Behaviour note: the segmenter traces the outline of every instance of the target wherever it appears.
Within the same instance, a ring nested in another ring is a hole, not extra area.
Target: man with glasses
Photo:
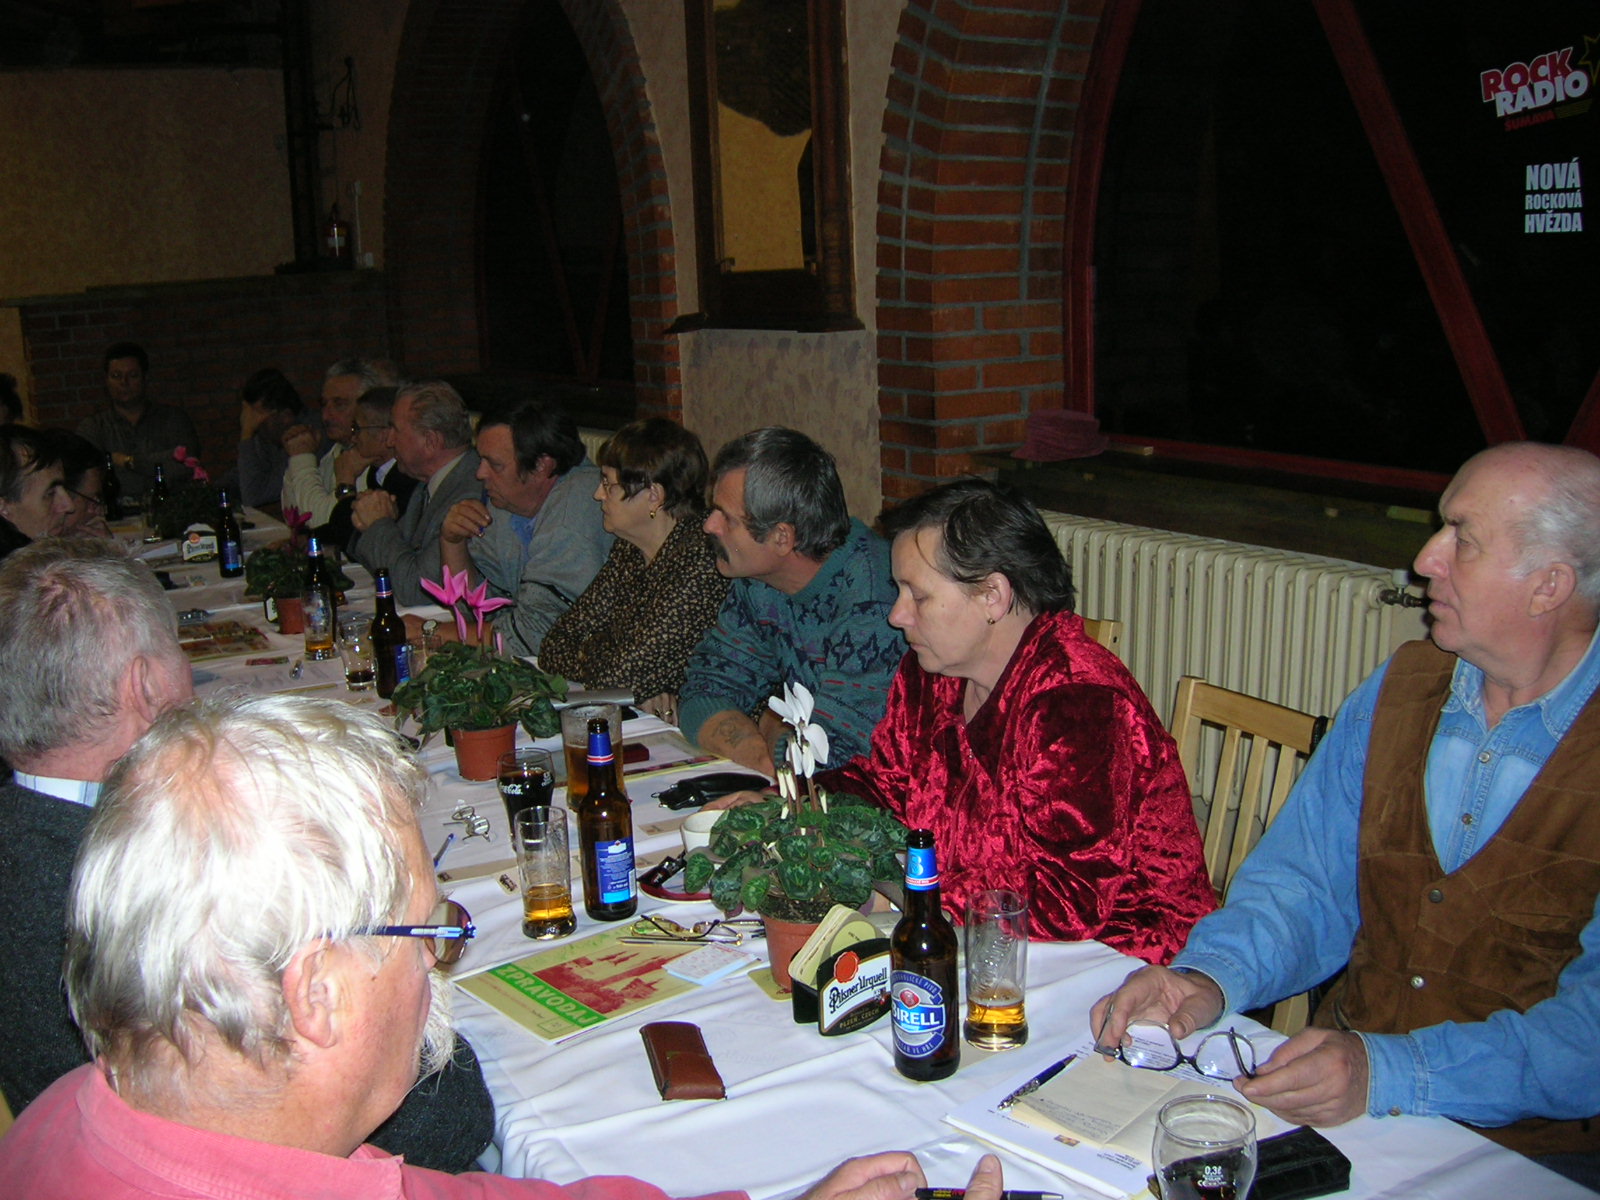
[[[1406,645],[1351,695],[1275,821],[1234,879],[1224,908],[1198,922],[1171,968],[1143,968],[1095,1006],[1091,1019],[1101,1044],[1115,1051],[1130,1021],[1160,1021],[1180,1040],[1230,1011],[1247,1010],[1305,990],[1345,968],[1308,1029],[1281,1046],[1238,1091],[1292,1121],[1333,1126],[1361,1114],[1450,1116],[1593,1186],[1600,1178],[1600,1083],[1592,1051],[1600,1036],[1600,741],[1600,638],[1600,459],[1577,448],[1514,443],[1488,449],[1466,463],[1440,498],[1443,525],[1418,554],[1414,570],[1428,579],[1431,640]]]
[[[165,715],[113,770],[72,878],[65,974],[69,1004],[96,1060],[55,1083],[0,1142],[0,1174],[15,1193],[35,1198],[387,1196],[615,1200],[661,1200],[660,1190],[629,1178],[590,1179],[570,1187],[484,1175],[450,1177],[401,1163],[364,1140],[414,1085],[450,1055],[449,984],[433,967],[458,955],[471,922],[459,909],[444,912],[416,816],[428,777],[377,717],[336,701],[272,697],[193,704]],[[812,1200],[909,1200],[924,1180],[912,1155],[887,1154],[845,1163],[812,1191]],[[988,1157],[972,1180],[971,1200],[999,1200],[999,1163]]]
[[[393,410],[398,388],[384,386],[370,389],[357,401],[350,449],[362,460],[370,464],[358,475],[354,483],[337,485],[338,498],[327,523],[315,530],[323,544],[346,548],[356,532],[351,517],[359,493],[381,488],[392,496],[398,511],[404,511],[417,482],[398,467],[393,448]]]
[[[357,402],[369,389],[396,386],[401,380],[396,364],[382,359],[348,358],[337,361],[327,369],[321,393],[321,437],[310,425],[293,425],[282,434],[282,446],[289,459],[283,476],[282,507],[309,514],[313,527],[327,523],[340,497],[341,485],[353,485],[372,460],[360,454],[352,444]]]
[[[71,1025],[61,993],[62,935],[72,863],[112,765],[160,715],[192,696],[191,671],[177,640],[172,608],[150,570],[108,543],[86,538],[47,539],[19,551],[0,564],[0,753],[17,773],[0,793],[0,920],[6,928],[37,931],[0,960],[0,1027],[6,1034],[0,1059],[0,1089],[13,1111],[20,1111],[53,1082],[85,1061],[84,1043]],[[457,1171],[468,1168],[493,1134],[493,1109],[475,1059],[463,1042],[456,1065],[412,1096],[375,1140],[410,1159]],[[165,888],[164,853],[125,859],[128,872]]]

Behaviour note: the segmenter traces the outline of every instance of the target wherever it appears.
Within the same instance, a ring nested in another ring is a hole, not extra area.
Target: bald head
[[[1452,483],[1452,490],[1467,480],[1469,474],[1492,474],[1516,510],[1507,514],[1520,547],[1521,568],[1528,574],[1552,562],[1564,562],[1573,570],[1577,595],[1592,610],[1600,606],[1600,457],[1576,447],[1520,442],[1491,447],[1467,461]]]

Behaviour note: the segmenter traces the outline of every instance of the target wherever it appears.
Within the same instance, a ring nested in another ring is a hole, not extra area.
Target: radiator
[[[1399,609],[1394,572],[1363,564],[1058,513],[1043,514],[1071,567],[1078,594],[1077,610],[1085,616],[1123,621],[1122,657],[1164,720],[1169,720],[1177,679],[1186,675],[1317,715],[1332,715],[1346,695],[1407,636],[1415,636],[1416,609]]]

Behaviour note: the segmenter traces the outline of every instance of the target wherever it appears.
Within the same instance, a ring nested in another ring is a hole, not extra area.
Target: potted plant
[[[693,851],[686,860],[684,886],[689,893],[709,890],[713,903],[726,914],[744,908],[761,915],[766,923],[774,973],[782,987],[787,985],[787,961],[835,903],[857,909],[867,902],[878,885],[902,882],[904,870],[897,856],[905,841],[905,828],[895,817],[858,797],[819,789],[811,776],[817,761],[826,761],[826,732],[809,722],[812,700],[804,686],[795,685],[770,703],[797,731],[789,746],[790,763],[778,769],[780,795],[726,811],[711,831],[709,847]],[[779,948],[796,937],[791,948]]]
[[[251,553],[245,561],[245,597],[262,597],[266,620],[279,623],[281,633],[289,634],[302,631],[304,625],[298,613],[305,569],[305,557],[286,547],[264,547]],[[341,590],[352,587],[354,582],[334,564],[334,586]]]
[[[463,779],[494,779],[499,754],[513,749],[518,722],[534,738],[553,737],[561,730],[552,701],[566,697],[566,680],[543,672],[521,659],[497,655],[486,647],[447,643],[431,654],[421,672],[394,690],[397,729],[408,719],[414,720],[424,741],[435,732],[445,729],[452,740]],[[472,759],[474,750],[486,755],[487,768]],[[490,737],[473,737],[488,732]]]

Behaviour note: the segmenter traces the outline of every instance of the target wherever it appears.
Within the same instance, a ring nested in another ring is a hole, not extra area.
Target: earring
[[[649,519],[655,519],[658,511],[659,511],[659,506],[655,507],[657,508],[652,508],[649,513]]]
[[[992,616],[986,617],[986,623],[991,626],[996,624],[996,618]]]

